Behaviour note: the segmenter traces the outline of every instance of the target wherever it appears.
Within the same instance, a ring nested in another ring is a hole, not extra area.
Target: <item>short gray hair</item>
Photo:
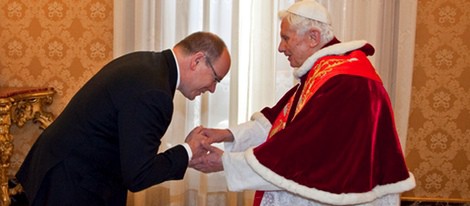
[[[218,36],[212,33],[208,32],[195,32],[185,38],[176,44],[176,46],[181,47],[186,55],[192,54],[200,51],[203,52],[210,61],[214,61],[218,59],[226,48],[227,48],[223,40]]]

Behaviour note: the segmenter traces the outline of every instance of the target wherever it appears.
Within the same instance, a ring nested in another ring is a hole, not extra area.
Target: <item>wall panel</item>
[[[100,67],[112,58],[113,18],[113,0],[0,0],[0,87],[26,87],[35,86],[39,87],[46,86],[55,88],[57,92],[53,104],[47,109],[57,115],[61,112],[72,96]],[[15,148],[10,173],[14,173],[40,132],[36,125],[26,124],[22,129],[12,127]]]

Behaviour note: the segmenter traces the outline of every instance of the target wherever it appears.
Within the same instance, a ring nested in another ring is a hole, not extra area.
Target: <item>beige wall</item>
[[[418,0],[418,6],[414,69],[413,75],[411,109],[406,150],[407,164],[417,180],[417,186],[413,191],[406,193],[404,197],[428,198],[432,200],[465,200],[470,201],[470,54],[470,0]]]
[[[105,63],[109,61],[112,57],[113,19],[113,0],[0,0],[0,86],[41,86],[54,87],[57,91],[53,103],[48,109],[55,114],[59,114],[75,92]],[[16,171],[32,143],[40,132],[37,126],[30,123],[21,130],[15,127],[12,128],[15,148],[12,160],[12,169],[10,173]]]

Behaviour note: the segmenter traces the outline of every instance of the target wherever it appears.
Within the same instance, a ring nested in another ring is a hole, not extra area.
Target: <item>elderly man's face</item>
[[[281,23],[281,30],[280,32],[281,40],[279,44],[278,51],[285,54],[287,56],[290,63],[290,66],[295,67],[300,67],[304,62],[307,58],[313,54],[313,50],[311,44],[311,40],[308,35],[302,34],[298,34],[296,29],[287,22],[284,18]]]

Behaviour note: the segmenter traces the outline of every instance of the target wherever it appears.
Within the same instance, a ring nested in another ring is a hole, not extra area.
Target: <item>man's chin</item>
[[[186,99],[191,100],[191,101],[195,99],[196,96],[194,95],[189,95],[183,92],[180,92]]]
[[[187,99],[193,101],[194,100],[196,96],[185,96]]]
[[[297,68],[300,66],[298,64],[294,62],[290,62],[290,66],[293,68]]]
[[[192,95],[187,97],[188,99],[192,101],[198,96],[200,96],[200,93],[199,95],[195,94],[197,95]]]

